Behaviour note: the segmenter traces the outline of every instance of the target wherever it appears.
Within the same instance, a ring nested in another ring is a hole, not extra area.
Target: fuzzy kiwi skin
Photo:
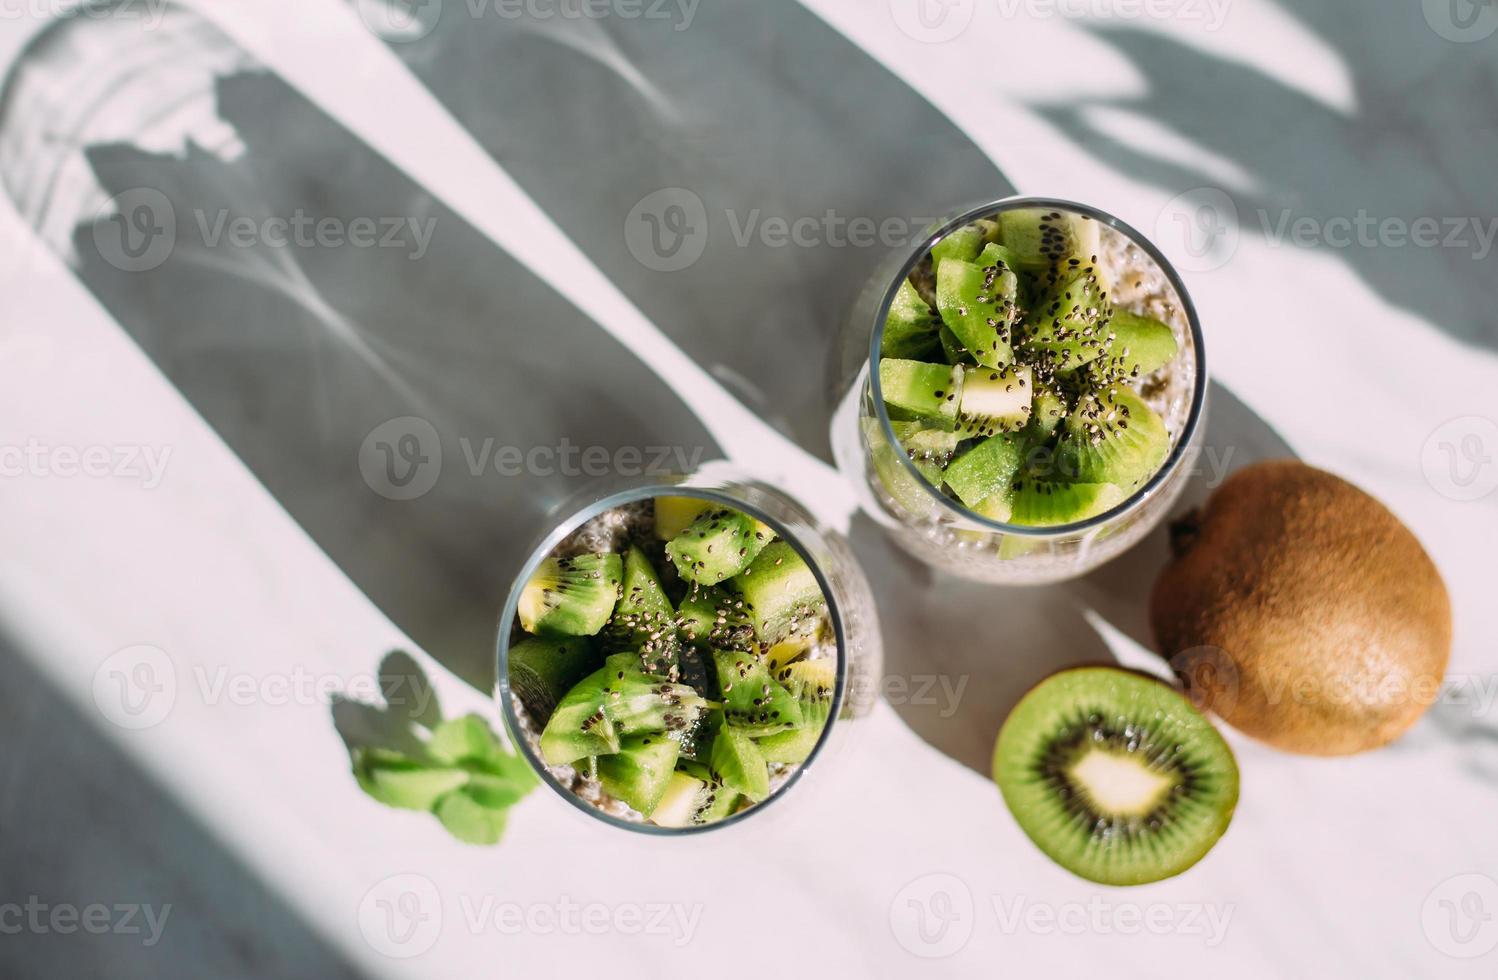
[[[1272,461],[1240,469],[1215,492],[1200,515],[1191,515],[1173,530],[1172,545],[1177,557],[1159,576],[1151,596],[1150,617],[1157,643],[1198,702],[1247,734],[1286,751],[1323,757],[1351,754],[1384,746],[1403,734],[1438,696],[1449,658],[1452,635],[1451,603],[1439,571],[1413,534],[1381,503],[1342,479],[1295,461]]]

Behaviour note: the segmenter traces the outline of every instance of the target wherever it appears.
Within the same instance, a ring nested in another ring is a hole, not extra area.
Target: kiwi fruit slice
[[[1153,678],[1114,667],[1067,669],[1041,682],[1020,701],[1004,724],[994,749],[993,776],[1022,831],[1052,860],[1082,878],[1109,885],[1136,885],[1172,877],[1195,865],[1228,829],[1238,797],[1239,773],[1232,751],[1212,725],[1176,690]]]
[[[508,677],[511,688],[537,721],[543,723],[549,719],[558,702],[575,683],[598,666],[598,657],[587,637],[558,638],[527,637],[510,646],[508,653]]]
[[[684,532],[701,514],[718,506],[712,501],[695,497],[675,496],[654,498],[653,506],[654,526],[656,537],[663,541],[669,541]]]
[[[605,755],[619,750],[620,737],[611,719],[603,710],[601,695],[597,689],[580,689],[576,686],[559,702],[546,723],[539,741],[540,754],[548,766],[570,765],[581,759]]]
[[[765,758],[753,739],[742,730],[726,725],[715,736],[711,750],[709,766],[714,776],[729,789],[739,793],[754,802],[760,802],[769,795],[769,776]]]
[[[801,725],[819,729],[829,716],[836,686],[836,669],[833,661],[825,658],[802,660],[789,664],[774,673],[776,681],[786,689],[799,705]]]
[[[706,587],[694,586],[683,599],[677,614],[678,633],[685,641],[700,647],[736,650],[751,650],[757,647],[753,623],[744,600],[722,587]]]
[[[725,723],[751,736],[767,735],[802,725],[803,719],[799,700],[773,677],[767,662],[760,655],[744,652],[714,651],[713,658],[720,686]]]
[[[961,433],[928,428],[917,422],[892,422],[891,427],[900,445],[913,460],[929,460],[943,467],[950,461],[963,437]]]
[[[1253,464],[1232,474],[1210,497],[1203,511],[1188,514],[1171,529],[1172,562],[1159,574],[1148,611],[1160,652],[1168,658],[1195,700],[1241,731],[1285,751],[1322,756],[1354,754],[1391,743],[1411,727],[1440,694],[1452,644],[1452,607],[1442,575],[1413,533],[1385,505],[1341,478],[1292,459]]]
[[[1026,476],[1016,481],[1013,487],[1011,501],[1011,521],[1016,524],[1038,527],[1056,526],[1084,521],[1105,513],[1124,501],[1127,495],[1121,487],[1105,483],[1068,483],[1045,480]]]
[[[920,420],[930,427],[949,431],[955,429],[963,374],[961,369],[946,365],[899,359],[881,358],[879,368],[881,390],[893,420]]]
[[[1016,297],[1017,282],[1012,272],[999,272],[996,266],[983,267],[975,263],[948,258],[937,263],[937,306],[943,321],[962,347],[980,366],[996,367],[1009,363],[1012,358],[1009,329],[1017,314]]]
[[[623,739],[618,752],[597,758],[598,781],[609,794],[622,801],[647,818],[651,817],[664,796],[671,782],[680,747],[675,740],[658,735],[644,735]]]
[[[699,515],[690,526],[665,545],[666,554],[673,562],[683,579],[710,587],[737,574],[750,564],[771,535],[758,521],[746,514],[726,508],[714,508]]]
[[[633,546],[624,556],[621,595],[605,634],[613,649],[638,651],[641,666],[647,671],[668,676],[678,667],[680,644],[676,626],[675,613],[652,564],[638,546]]]
[[[908,278],[901,283],[891,304],[881,339],[881,356],[919,360],[936,356],[939,352],[940,342],[938,333],[942,320],[920,295]]]
[[[1136,378],[1153,373],[1173,360],[1179,349],[1174,333],[1169,326],[1150,317],[1120,309],[1114,311],[1110,324],[1112,343],[1107,359],[1107,368],[1123,378]]]
[[[569,557],[551,557],[543,560],[522,590],[518,605],[518,613],[522,628],[532,634],[596,635],[608,621],[619,598],[622,574],[622,558],[616,554],[583,554]]]
[[[1112,344],[1111,323],[1114,312],[1099,278],[1089,266],[1070,272],[1045,294],[1032,313],[1022,343],[1042,360],[1048,369],[1063,372],[1073,370],[1103,356]]]
[[[1033,274],[1043,273],[1070,259],[1095,261],[1100,245],[1100,229],[1094,219],[1077,213],[1045,209],[1011,209],[998,214],[999,238],[1020,268]]]
[[[1055,463],[1058,474],[1069,480],[1132,486],[1156,472],[1169,453],[1170,438],[1162,419],[1131,389],[1121,384],[1084,396],[1066,421],[1066,432],[1059,444]]]
[[[826,607],[826,601],[817,578],[795,548],[783,540],[776,540],[764,548],[748,568],[733,579],[733,587],[744,600],[757,637],[762,644],[770,645],[796,635],[803,635],[816,628]]]
[[[1032,371],[1028,365],[1007,365],[999,368],[975,367],[963,368],[963,383],[959,402],[958,433],[965,437],[986,437],[1002,432],[1016,432],[1027,424],[1032,410]]]
[[[932,262],[939,266],[941,261],[948,259],[970,262],[976,260],[984,246],[984,229],[974,222],[955,229],[936,242],[931,249]]]
[[[1026,443],[1021,437],[1009,435],[995,435],[978,443],[953,461],[947,468],[944,475],[945,482],[963,503],[975,508],[997,494],[1006,495],[1025,459]]]

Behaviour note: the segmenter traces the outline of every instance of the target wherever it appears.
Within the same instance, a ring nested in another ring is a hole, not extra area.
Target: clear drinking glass
[[[670,836],[700,833],[744,822],[782,798],[823,757],[836,728],[867,714],[873,706],[882,669],[882,644],[872,591],[843,538],[820,525],[804,507],[780,491],[715,462],[690,475],[659,477],[597,485],[554,508],[555,521],[541,536],[516,575],[500,619],[497,642],[496,698],[513,742],[545,784],[583,812],[616,827],[649,834]],[[699,498],[733,508],[764,522],[799,552],[821,584],[836,645],[836,687],[831,712],[813,753],[777,785],[768,798],[716,823],[669,829],[631,818],[622,804],[604,810],[576,791],[596,799],[597,787],[569,766],[548,767],[538,754],[539,727],[512,690],[509,679],[509,649],[522,634],[516,621],[521,592],[541,562],[572,534],[593,518],[630,504],[663,496]]]
[[[1126,551],[1162,521],[1183,489],[1191,469],[1182,462],[1196,455],[1204,422],[1207,381],[1201,326],[1195,309],[1176,271],[1155,246],[1124,222],[1093,207],[1053,198],[1013,197],[976,206],[939,225],[911,249],[890,255],[854,302],[841,332],[840,399],[832,421],[831,442],[838,466],[858,490],[863,509],[905,549],[929,565],[967,578],[998,584],[1043,584],[1078,577]],[[1181,351],[1166,372],[1156,403],[1171,435],[1171,450],[1163,466],[1112,510],[1087,520],[1053,527],[1018,526],[982,517],[928,482],[898,443],[879,388],[877,367],[886,318],[897,289],[941,238],[961,227],[1010,209],[1047,209],[1080,214],[1099,222],[1103,264],[1114,263],[1116,272],[1112,296],[1117,306],[1139,308],[1172,326]]]

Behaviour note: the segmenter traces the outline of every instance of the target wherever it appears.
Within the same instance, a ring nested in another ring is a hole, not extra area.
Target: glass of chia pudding
[[[1161,522],[1185,485],[1204,417],[1206,378],[1200,323],[1179,276],[1155,247],[1125,223],[1092,207],[1062,200],[1016,197],[976,207],[943,224],[908,253],[895,254],[854,303],[844,334],[844,396],[834,416],[831,437],[839,467],[859,487],[864,509],[912,554],[935,567],[977,580],[1002,584],[1039,584],[1076,578],[1125,551]]]
[[[498,632],[497,697],[512,738],[546,784],[578,808],[614,826],[647,833],[690,834],[735,824],[784,795],[820,755],[837,720],[859,717],[873,705],[881,648],[872,595],[847,546],[791,499],[764,484],[720,473],[673,478],[592,494],[547,532],[526,560],[509,594]]]

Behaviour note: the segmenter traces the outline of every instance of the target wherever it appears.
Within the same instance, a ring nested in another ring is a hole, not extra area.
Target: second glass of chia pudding
[[[977,580],[1007,584],[1039,584],[1077,577],[1128,549],[1162,520],[1186,484],[1189,469],[1182,465],[1203,426],[1206,386],[1200,323],[1180,278],[1156,248],[1122,221],[1086,205],[1050,199],[1012,198],[968,210],[883,268],[855,304],[847,326],[849,382],[831,434],[838,465],[862,487],[864,508],[907,550],[936,567]]]

